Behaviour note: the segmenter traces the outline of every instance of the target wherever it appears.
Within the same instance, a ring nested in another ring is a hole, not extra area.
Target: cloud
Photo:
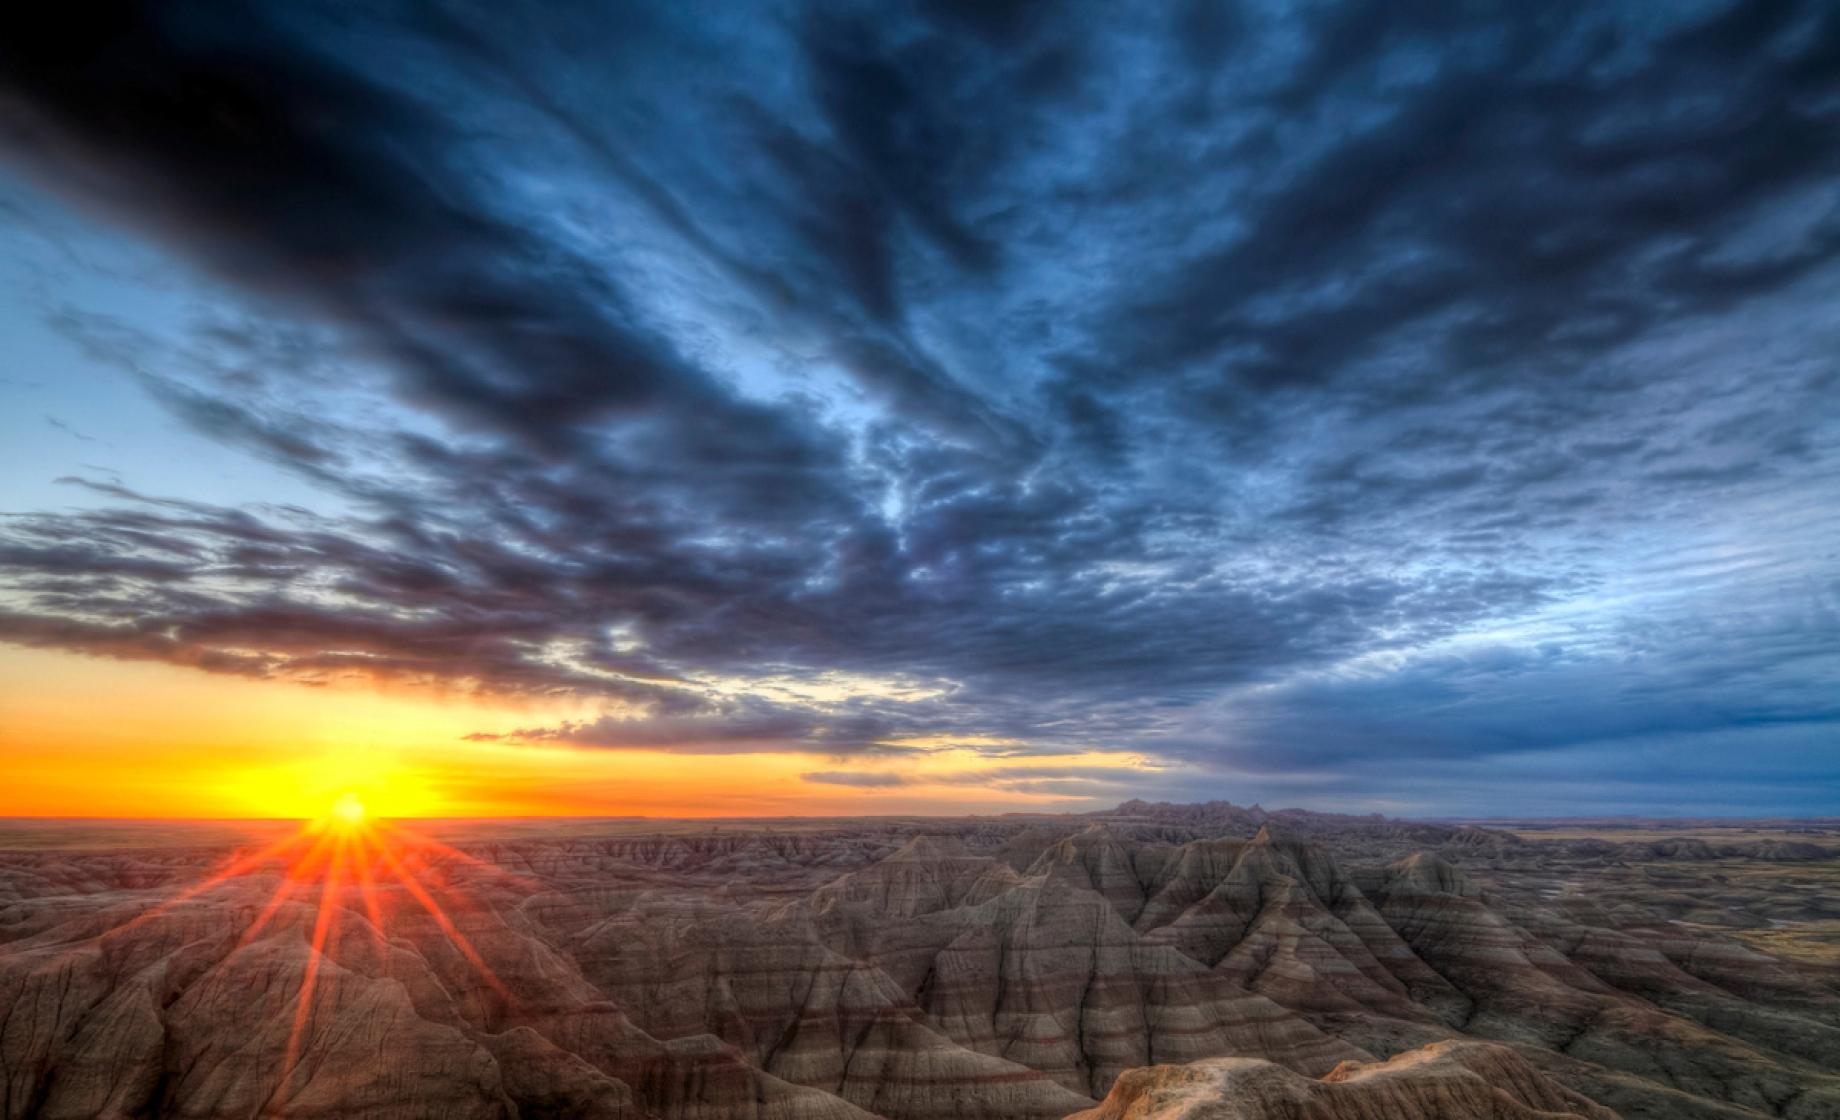
[[[810,783],[835,785],[863,789],[895,788],[913,784],[912,780],[900,774],[887,772],[861,771],[819,771],[802,773],[801,780]]]
[[[473,741],[529,743],[561,743],[586,748],[658,750],[697,754],[720,754],[768,751],[799,751],[840,756],[870,753],[905,754],[905,748],[883,742],[890,734],[890,722],[855,705],[778,703],[751,696],[733,696],[681,687],[633,689],[640,707],[588,721],[567,721],[558,725],[468,735]]]
[[[903,739],[958,737],[991,754],[1130,748],[1233,783],[1398,784],[1388,767],[1570,752],[1824,721],[1817,648],[1834,635],[1836,424],[1840,219],[1832,75],[1840,18],[1823,5],[1320,8],[1178,6],[1131,20],[1102,5],[832,5],[554,12],[543,19],[437,4],[333,18],[298,6],[191,1],[105,13],[55,11],[0,45],[1,159],[93,222],[93,256],[128,232],[201,293],[178,318],[94,302],[46,264],[52,325],[92,363],[115,368],[190,430],[306,481],[324,502],[261,508],[80,480],[76,507],[15,512],[0,523],[0,639],[308,683],[377,679],[586,705],[595,716],[481,737],[606,749],[892,754]],[[1054,793],[1128,780],[1107,774],[1008,775]],[[1709,633],[1692,626],[1741,601],[1749,615]],[[832,695],[785,686],[842,676],[859,683]]]
[[[1181,777],[1163,771],[1124,765],[1087,765],[991,766],[949,771],[922,771],[875,769],[830,770],[801,773],[801,781],[868,789],[916,787],[970,787],[1007,793],[1060,796],[1095,807],[1117,802],[1140,790],[1181,789]]]

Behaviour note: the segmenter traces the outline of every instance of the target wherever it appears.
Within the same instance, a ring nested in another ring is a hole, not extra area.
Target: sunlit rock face
[[[1256,1059],[1228,1058],[1134,1070],[1119,1079],[1100,1107],[1079,1114],[1070,1120],[1264,1120],[1281,1117],[1303,1120],[1361,1120],[1368,1117],[1419,1120],[1614,1120],[1616,1114],[1542,1076],[1506,1046],[1468,1041],[1437,1043],[1376,1063],[1346,1063],[1321,1080],[1306,1079],[1278,1065]]]
[[[1701,843],[1528,842],[1500,831],[1343,818],[1129,806],[1089,819],[812,823],[708,829],[579,821],[513,840],[455,826],[439,840],[348,821],[354,839],[234,853],[191,847],[0,852],[0,1113],[7,1117],[422,1117],[793,1118],[1191,1120],[1229,1118],[1820,1118],[1840,1115],[1840,971],[1814,940],[1772,941],[1840,919],[1840,852],[1816,842],[1734,849]]]

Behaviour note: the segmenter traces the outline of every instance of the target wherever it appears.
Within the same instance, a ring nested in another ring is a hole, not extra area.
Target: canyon
[[[7,1117],[402,1117],[990,1120],[1266,1120],[1646,1118],[1832,1120],[1840,1105],[1840,823],[1668,824],[1582,835],[1521,827],[1134,802],[1088,816],[696,822],[420,822],[396,876],[354,862],[358,877],[250,857],[272,838],[233,830],[0,823],[0,1115]]]

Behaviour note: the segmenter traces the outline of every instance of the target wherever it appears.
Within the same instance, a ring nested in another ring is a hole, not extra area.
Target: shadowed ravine
[[[1817,843],[1526,841],[1504,831],[1308,815],[1134,805],[1091,819],[759,823],[700,828],[581,823],[536,830],[453,829],[366,893],[356,867],[243,866],[210,889],[185,895],[232,858],[222,846],[0,852],[0,1098],[6,1117],[862,1117],[1172,1117],[1821,1118],[1840,1116],[1840,969],[1810,941],[1778,956],[1759,951],[1760,937],[1840,919],[1840,852]]]

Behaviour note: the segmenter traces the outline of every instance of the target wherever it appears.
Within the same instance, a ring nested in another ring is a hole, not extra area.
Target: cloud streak
[[[1836,474],[1840,251],[1840,17],[1823,5],[1446,7],[1151,12],[925,4],[558,13],[543,21],[439,4],[334,19],[307,6],[190,3],[51,14],[0,44],[1,159],[112,236],[144,237],[212,294],[178,327],[58,290],[52,325],[196,432],[306,480],[324,505],[252,507],[89,482],[77,508],[17,511],[0,524],[0,641],[316,684],[362,679],[588,703],[601,715],[481,737],[606,749],[892,754],[905,739],[958,737],[1024,753],[1129,748],[1190,769],[1199,796],[1309,786],[1406,794],[1400,772],[1513,756],[1606,758],[1719,736],[1827,734],[1840,626]],[[877,788],[891,771],[826,769],[805,779]],[[1508,797],[1479,776],[1435,805]],[[1785,746],[1805,778],[1833,778],[1831,764]],[[1093,775],[1038,775],[1073,796]]]

